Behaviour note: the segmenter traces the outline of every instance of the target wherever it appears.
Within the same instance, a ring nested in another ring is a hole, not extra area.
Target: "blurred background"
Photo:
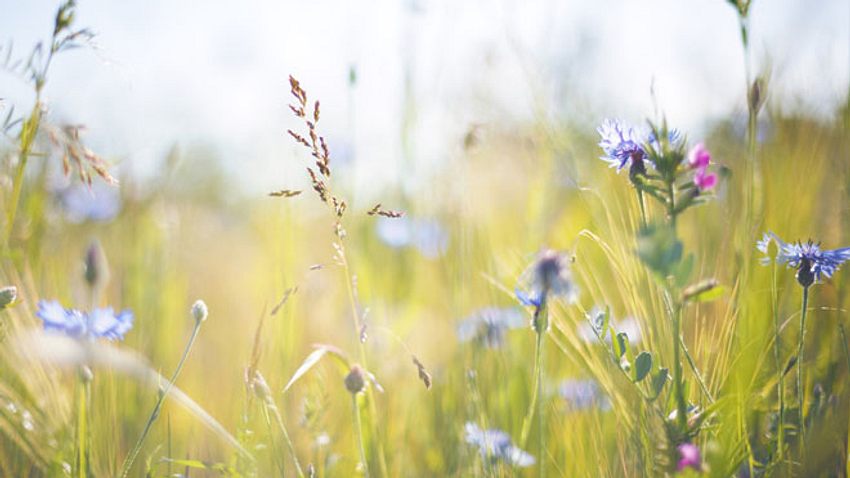
[[[185,151],[205,150],[245,192],[278,187],[282,181],[301,179],[301,169],[292,165],[293,146],[286,135],[288,74],[296,75],[326,104],[325,132],[338,163],[351,162],[359,193],[368,194],[375,186],[423,181],[455,158],[458,146],[470,131],[515,127],[526,122],[574,122],[590,132],[602,117],[615,116],[638,122],[658,109],[679,127],[697,136],[727,114],[744,111],[744,65],[735,11],[723,0],[577,1],[521,0],[501,1],[382,0],[371,2],[328,1],[206,2],[114,2],[99,0],[80,2],[77,16],[96,33],[96,52],[85,49],[61,57],[45,92],[52,115],[89,126],[85,138],[92,148],[132,173],[146,177],[162,166],[166,153],[176,144]],[[754,2],[751,17],[751,46],[755,72],[769,65],[772,76],[771,98],[784,108],[826,117],[847,94],[850,57],[850,9],[844,0]],[[2,0],[1,40],[13,40],[22,48],[50,34],[52,18],[43,14],[56,2]],[[3,96],[24,108],[32,101],[24,85],[3,74]]]

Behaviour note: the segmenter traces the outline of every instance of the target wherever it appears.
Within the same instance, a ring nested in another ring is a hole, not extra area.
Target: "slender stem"
[[[675,195],[674,184],[675,178],[668,178],[666,182],[667,182],[668,202],[668,214],[671,226],[675,232],[676,226],[676,208]]]
[[[298,475],[298,476],[302,478],[305,476],[299,461],[292,441],[286,428],[279,410],[277,406],[269,399],[265,404],[266,409],[271,409],[276,420],[277,424],[280,429],[286,443]]]
[[[641,227],[646,229],[647,223],[645,206],[644,195],[642,189],[636,188],[637,193],[638,197],[638,202],[640,210],[641,218]]]
[[[679,339],[683,353],[703,393],[709,401],[710,403],[714,403],[715,399],[708,388],[693,358],[690,353],[688,348],[684,341],[684,339],[680,334]]]
[[[530,432],[535,413],[538,414],[539,421],[541,421],[539,433],[542,435],[542,420],[539,414],[541,409],[540,400],[540,396],[542,393],[542,356],[545,334],[548,324],[548,314],[545,302],[535,309],[533,321],[533,326],[536,333],[534,369],[533,368],[534,382],[531,401],[527,412],[524,418],[520,438],[520,448],[525,448]],[[541,468],[544,457],[541,454]],[[541,453],[543,443],[541,442]]]
[[[269,439],[273,450],[278,450],[278,447],[272,427],[271,417],[269,411],[269,407],[267,403],[263,403],[262,411],[264,420],[266,423]],[[278,468],[280,477],[286,476],[285,469],[285,463],[279,453],[271,453],[275,464]]]
[[[352,276],[344,244],[340,238],[339,245],[339,254],[343,267],[348,297],[349,301],[356,341],[358,345],[361,365],[369,371],[365,347],[361,337],[361,325],[352,283]],[[377,425],[375,421],[377,414],[372,387],[367,387],[365,392],[369,408],[368,423],[370,430],[370,435],[374,441],[374,448],[377,449],[378,461],[382,477],[389,477],[383,445],[379,438]]]
[[[797,358],[797,371],[796,375],[798,399],[799,424],[800,434],[800,447],[801,455],[804,450],[805,444],[805,415],[804,411],[805,393],[803,382],[803,372],[802,368],[805,337],[805,323],[807,315],[808,295],[809,287],[803,287],[799,340]]]
[[[545,477],[546,448],[545,443],[545,421],[542,394],[543,357],[544,355],[543,351],[545,335],[545,330],[537,334],[537,350],[536,354],[537,368],[537,375],[536,379],[537,385],[537,406],[538,428],[539,456],[540,463],[538,468],[539,472],[538,476],[541,478]]]
[[[681,330],[681,305],[676,304],[673,319],[674,374],[675,394],[677,409],[677,418],[680,428],[683,433],[687,428],[687,406],[684,391],[683,376],[683,372],[681,360],[681,342],[680,338]]]
[[[365,477],[369,478],[370,475],[363,441],[361,420],[360,411],[357,401],[357,395],[352,393],[352,405],[354,417],[354,424],[359,448],[360,458],[363,468]]]
[[[774,353],[775,365],[778,376],[777,392],[779,404],[778,431],[777,436],[777,453],[779,462],[783,462],[784,448],[785,419],[784,382],[784,373],[781,356],[781,328],[777,305],[778,305],[776,281],[776,266],[774,262],[772,269],[771,296],[773,317],[774,321]]]
[[[77,383],[77,414],[76,447],[75,459],[76,469],[75,476],[79,478],[85,478],[89,476],[89,430],[88,407],[90,396],[90,380],[85,371],[81,371]]]
[[[149,417],[141,434],[138,438],[134,446],[126,458],[122,467],[121,477],[126,478],[129,473],[136,458],[141,450],[144,441],[148,435],[160,413],[163,404],[180,373],[199,332],[202,321],[196,320],[192,333],[183,352],[182,356],[171,378],[164,388],[160,385],[162,389],[159,394],[157,401]]]

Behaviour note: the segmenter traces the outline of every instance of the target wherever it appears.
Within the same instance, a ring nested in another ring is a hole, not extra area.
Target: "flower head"
[[[498,462],[500,461],[513,466],[526,467],[534,465],[536,461],[533,456],[514,445],[509,435],[503,431],[494,429],[487,430],[483,430],[474,423],[468,422],[465,425],[465,440],[468,444],[476,446],[479,450],[483,460],[491,462]]]
[[[704,168],[708,166],[711,160],[711,154],[702,143],[697,143],[690,151],[687,157],[689,165],[693,168]]]
[[[565,254],[552,250],[545,250],[538,254],[537,258],[521,276],[515,291],[517,297],[524,305],[540,307],[547,298],[560,297],[570,302],[574,302],[578,297],[578,289],[573,280],[569,267],[570,260]]]
[[[691,443],[685,443],[679,445],[677,449],[680,457],[677,463],[677,471],[683,471],[689,467],[699,471],[701,468],[701,459],[699,447]]]
[[[567,403],[571,410],[578,411],[596,407],[603,411],[612,408],[607,396],[602,391],[598,383],[594,380],[568,379],[561,382],[558,390],[560,395]]]
[[[475,341],[491,348],[499,348],[504,342],[505,332],[510,329],[522,327],[525,323],[523,315],[520,311],[514,308],[506,308],[488,307],[479,310],[463,320],[457,329],[458,337],[461,342]]]
[[[134,318],[132,312],[127,309],[116,315],[112,308],[99,308],[89,312],[83,312],[73,309],[64,309],[58,301],[39,301],[36,315],[43,321],[45,330],[60,332],[72,338],[93,340],[99,338],[104,338],[110,340],[123,340],[124,336],[132,327]]]
[[[605,154],[600,158],[616,168],[618,172],[629,163],[633,172],[645,173],[645,167],[643,163],[647,155],[641,144],[641,140],[633,128],[618,120],[606,119],[597,130],[601,137],[599,144]]]
[[[694,177],[694,183],[699,191],[706,191],[712,189],[716,185],[717,181],[717,177],[715,174],[707,172],[707,168],[700,168],[695,171]]]
[[[822,276],[829,278],[837,271],[842,263],[850,259],[850,247],[832,250],[822,250],[819,243],[815,243],[810,240],[805,243],[800,242],[794,243],[787,243],[783,241],[774,233],[768,231],[756,245],[757,249],[765,254],[769,254],[769,246],[771,242],[775,242],[778,248],[775,258],[776,264],[785,264],[791,268],[797,269],[796,278],[803,287],[807,287],[821,280]],[[771,263],[771,257],[767,256],[761,260],[763,264]]]

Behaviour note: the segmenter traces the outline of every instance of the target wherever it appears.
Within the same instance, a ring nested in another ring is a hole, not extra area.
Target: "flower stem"
[[[370,475],[364,445],[361,420],[360,411],[357,401],[357,395],[353,393],[351,394],[352,400],[352,404],[354,419],[354,424],[359,450],[360,458],[363,468],[365,477],[369,478]]]
[[[681,431],[684,432],[687,428],[687,407],[684,390],[683,377],[683,372],[681,360],[681,342],[680,338],[681,330],[681,305],[676,304],[673,318],[673,336],[674,358],[674,375],[675,395],[677,410],[677,418]]]
[[[298,475],[300,478],[304,478],[304,473],[299,460],[298,460],[294,446],[286,428],[279,410],[270,397],[269,400],[265,401],[264,406],[266,413],[270,410],[274,416],[277,424],[286,443]]]
[[[642,189],[636,188],[638,198],[638,202],[640,210],[641,220],[641,227],[646,229],[647,223],[645,206],[644,195]]]
[[[523,423],[520,439],[520,448],[525,448],[535,414],[538,418],[539,470],[539,476],[545,476],[545,423],[542,399],[543,365],[543,350],[545,343],[545,334],[548,328],[548,309],[544,296],[543,303],[536,308],[532,324],[536,334],[534,371],[534,385],[531,402]]]
[[[86,371],[81,370],[79,376],[77,383],[77,424],[75,449],[75,462],[76,468],[74,476],[81,478],[85,478],[89,476],[89,430],[88,407],[90,399],[90,377],[87,377]]]
[[[774,321],[774,358],[778,376],[777,392],[779,404],[778,431],[777,436],[777,457],[780,464],[783,461],[784,449],[785,410],[784,391],[784,373],[781,356],[781,328],[777,305],[778,305],[776,281],[776,266],[774,262],[772,269],[771,296],[773,317]]]
[[[803,287],[800,328],[797,358],[797,371],[796,375],[798,399],[799,425],[800,433],[799,439],[801,455],[804,450],[805,444],[805,412],[804,414],[805,391],[803,383],[803,372],[802,368],[805,336],[805,323],[807,315],[808,297],[809,287]]]
[[[129,473],[136,458],[141,450],[144,441],[148,435],[159,415],[164,402],[180,373],[199,332],[202,322],[203,321],[197,320],[180,360],[170,380],[164,387],[160,385],[161,389],[156,403],[149,417],[141,434],[122,465],[121,477],[126,478]]]
[[[355,298],[351,272],[344,244],[341,238],[338,243],[339,247],[339,256],[342,262],[350,307],[355,334],[355,338],[358,345],[360,360],[361,365],[368,370],[368,363],[364,343],[361,339],[362,327]],[[377,413],[374,398],[374,394],[371,387],[367,387],[366,392],[366,398],[369,407],[368,422],[371,437],[374,442],[374,447],[377,451],[379,468],[380,466],[381,476],[385,477],[389,477],[384,449],[378,434],[378,429],[375,420]]]

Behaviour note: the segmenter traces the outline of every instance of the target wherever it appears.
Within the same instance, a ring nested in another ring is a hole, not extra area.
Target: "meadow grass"
[[[419,194],[388,194],[384,205],[349,203],[351,165],[336,165],[321,136],[320,115],[334,115],[334,105],[320,106],[295,79],[279,96],[293,101],[293,116],[279,119],[299,149],[288,159],[311,169],[304,177],[235,201],[214,168],[181,169],[178,151],[157,180],[142,184],[120,177],[120,213],[81,221],[70,220],[62,196],[49,186],[51,177],[70,173],[74,184],[116,183],[104,161],[86,148],[78,130],[55,125],[41,103],[52,55],[89,34],[74,27],[72,1],[59,10],[49,52],[16,69],[33,85],[34,108],[19,118],[12,111],[4,124],[2,204],[5,213],[0,284],[16,287],[13,300],[0,293],[0,476],[9,476],[563,476],[848,476],[850,356],[845,329],[848,280],[840,271],[803,288],[793,266],[760,264],[756,242],[768,229],[789,240],[821,239],[826,250],[850,244],[850,104],[837,105],[831,119],[817,119],[765,101],[767,81],[747,68],[747,104],[715,124],[702,142],[710,149],[717,185],[696,192],[685,154],[691,146],[641,144],[653,159],[648,175],[635,170],[633,155],[621,173],[605,166],[594,125],[551,123],[489,129],[483,139],[459,146],[452,166]],[[91,331],[82,337],[45,333],[42,300],[54,300],[85,315],[107,306],[133,311],[132,328],[113,337]],[[399,244],[380,231],[402,227],[415,239]],[[746,48],[748,8],[737,4]],[[89,244],[96,238],[103,252],[94,266]],[[676,210],[689,193],[705,202]],[[654,118],[656,139],[668,137],[660,117]],[[678,157],[666,177],[660,164]],[[786,249],[769,246],[773,258]],[[694,449],[700,457],[682,465]]]

